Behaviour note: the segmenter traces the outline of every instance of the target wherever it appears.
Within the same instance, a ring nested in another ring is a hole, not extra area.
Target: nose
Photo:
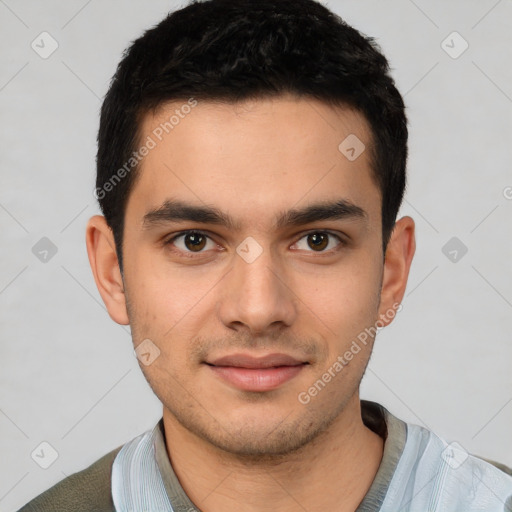
[[[218,310],[219,316],[226,327],[239,331],[245,329],[250,331],[252,335],[269,335],[293,324],[297,314],[297,298],[293,292],[286,269],[278,260],[278,256],[272,254],[269,248],[265,247],[256,259],[244,258],[238,254],[234,254],[233,266],[225,278],[225,284],[220,299]]]

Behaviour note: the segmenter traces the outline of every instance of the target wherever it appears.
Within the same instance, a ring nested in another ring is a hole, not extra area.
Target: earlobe
[[[123,281],[116,252],[113,234],[104,217],[97,214],[89,219],[86,230],[86,243],[89,260],[96,284],[96,285],[111,318],[116,322],[123,325],[128,325],[129,321],[127,312]]]
[[[393,320],[398,306],[402,302],[406,287],[410,268],[415,251],[415,226],[414,221],[411,217],[405,216],[396,222],[389,242],[387,247],[385,256],[379,313],[379,318],[383,325],[388,325]]]

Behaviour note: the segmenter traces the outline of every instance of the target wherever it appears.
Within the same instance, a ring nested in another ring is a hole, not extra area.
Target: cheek
[[[160,354],[156,362],[142,370],[151,380],[159,382],[167,374],[184,376],[195,363],[192,351],[196,345],[194,340],[200,330],[212,317],[211,313],[215,305],[214,294],[208,292],[216,281],[209,279],[192,279],[192,277],[174,272],[170,276],[161,271],[154,274],[139,272],[131,276],[128,288],[131,306],[129,313],[133,341],[136,346],[144,340],[149,339],[157,346]]]
[[[379,300],[381,268],[375,262],[365,261],[365,257],[359,257],[338,268],[333,268],[327,275],[312,277],[303,274],[300,278],[302,296],[307,297],[311,308],[333,323],[332,328],[335,332],[345,329],[350,330],[375,319],[378,310]]]
[[[131,323],[136,325],[157,337],[166,337],[179,324],[186,324],[189,318],[193,318],[199,304],[213,283],[213,277],[198,277],[184,271],[173,269],[160,257],[150,257],[141,250],[138,254],[134,256],[125,269],[127,289],[132,306],[131,317]]]
[[[358,360],[362,365],[368,356],[372,340],[367,330],[374,326],[378,318],[380,282],[380,270],[378,266],[367,264],[353,267],[343,275],[333,277],[327,289],[321,294],[317,296],[312,307],[317,309],[319,318],[325,318],[329,328],[331,341],[329,349],[330,359],[334,360],[349,350],[357,351],[359,355],[354,357],[354,361],[351,366],[359,366]],[[360,352],[352,343],[359,339]]]

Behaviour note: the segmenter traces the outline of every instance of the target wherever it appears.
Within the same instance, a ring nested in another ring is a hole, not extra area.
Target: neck
[[[365,426],[362,420],[359,396],[356,392],[342,412],[328,429],[298,452],[277,458],[262,460],[244,459],[225,452],[199,438],[177,422],[170,412],[164,409],[164,425],[167,449],[173,468],[183,488],[191,500],[204,512],[213,512],[294,511],[302,509],[310,511],[336,510],[342,512],[355,510],[364,497],[372,483],[382,458],[384,442],[382,438]]]

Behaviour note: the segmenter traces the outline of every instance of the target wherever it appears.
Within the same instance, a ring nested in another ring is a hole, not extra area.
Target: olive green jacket
[[[26,504],[19,512],[115,512],[111,490],[111,473],[114,460],[117,454],[122,447],[120,446],[104,456],[87,468],[64,479]]]

